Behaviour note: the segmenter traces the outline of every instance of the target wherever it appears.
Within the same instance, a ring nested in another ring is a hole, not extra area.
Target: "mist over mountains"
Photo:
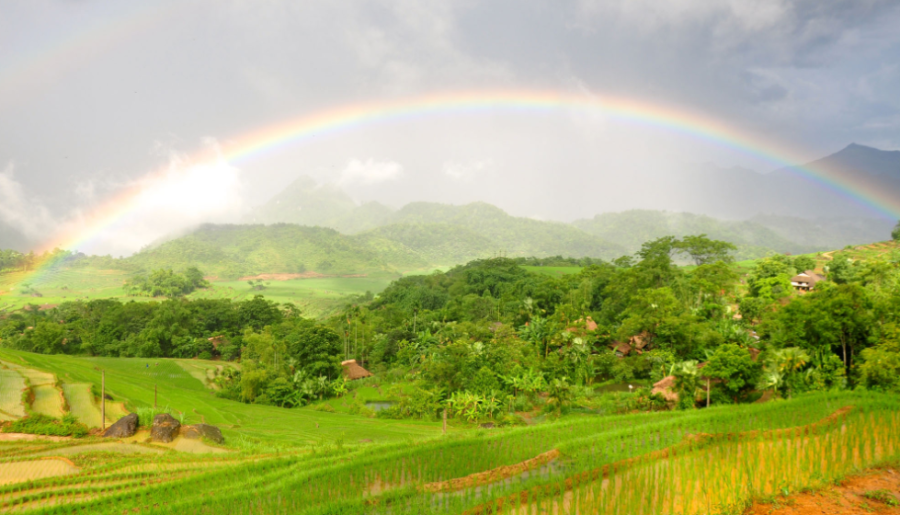
[[[651,184],[647,188],[670,188],[672,192],[656,209],[633,209],[614,213],[608,212],[566,223],[513,216],[495,205],[478,201],[460,205],[416,201],[396,209],[374,201],[359,203],[337,185],[320,183],[304,175],[245,217],[245,225],[204,225],[197,229],[165,238],[145,248],[127,261],[142,267],[160,266],[177,267],[195,265],[229,276],[266,272],[295,273],[302,270],[330,273],[355,273],[376,270],[396,272],[440,265],[451,265],[489,256],[528,257],[565,256],[610,259],[636,252],[645,241],[669,235],[703,234],[738,245],[738,259],[756,258],[771,253],[808,253],[887,239],[894,221],[875,217],[865,207],[787,169],[765,174],[739,169],[722,170],[710,167],[686,172],[668,184]],[[809,165],[861,179],[900,194],[900,154],[852,144],[841,151]],[[0,223],[0,247],[26,251],[35,243],[14,227]],[[573,197],[591,194],[573,187]]]

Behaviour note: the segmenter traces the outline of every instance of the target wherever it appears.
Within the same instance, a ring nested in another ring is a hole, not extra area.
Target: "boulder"
[[[195,424],[181,427],[181,433],[185,438],[192,439],[197,439],[204,437],[218,444],[224,443],[224,438],[219,428],[218,427],[206,424]]]
[[[127,438],[132,436],[136,433],[138,426],[138,415],[134,413],[130,413],[120,419],[109,427],[103,434],[104,437],[121,438]]]
[[[154,417],[151,429],[151,441],[167,443],[172,441],[178,436],[181,424],[177,419],[166,413],[162,413]]]

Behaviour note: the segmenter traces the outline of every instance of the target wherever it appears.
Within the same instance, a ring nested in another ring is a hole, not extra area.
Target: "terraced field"
[[[26,386],[25,380],[19,373],[12,369],[8,368],[0,368],[0,420],[9,420],[25,416],[24,406],[22,402],[22,395]]]
[[[37,472],[0,489],[0,511],[40,509],[45,514],[79,513],[318,514],[367,513],[380,514],[595,513],[628,515],[738,513],[752,500],[827,485],[854,471],[900,459],[900,400],[891,396],[860,393],[808,395],[786,402],[691,411],[580,418],[556,423],[508,430],[477,431],[441,438],[363,446],[335,443],[315,446],[241,447],[219,454],[194,455],[170,451],[160,452],[140,443],[0,442],[0,463]],[[77,470],[60,466],[61,459],[70,460]],[[44,466],[34,460],[59,456]]]
[[[869,392],[818,393],[766,404],[713,407],[702,410],[605,416],[579,416],[523,428],[457,431],[441,437],[438,424],[370,419],[346,414],[246,405],[217,398],[196,376],[210,365],[158,360],[40,356],[0,349],[0,359],[16,366],[55,373],[73,398],[90,394],[89,383],[106,370],[108,390],[137,407],[150,405],[153,385],[158,385],[160,402],[192,424],[201,418],[222,428],[227,442],[222,448],[182,439],[166,446],[145,444],[146,432],[126,440],[112,442],[93,437],[77,440],[0,441],[0,509],[48,514],[91,513],[193,513],[214,515],[273,514],[382,514],[593,513],[629,515],[740,513],[750,501],[830,484],[850,473],[882,463],[900,463],[900,398]],[[363,397],[378,394],[370,387]]]
[[[91,391],[91,385],[86,383],[63,383],[62,388],[65,397],[70,411],[79,422],[83,423],[89,427],[101,427],[102,420],[101,411],[97,404]]]
[[[215,397],[213,391],[178,363],[182,360],[127,358],[84,358],[67,356],[43,355],[0,349],[0,360],[22,367],[54,373],[63,383],[71,409],[76,416],[99,426],[99,412],[95,402],[89,402],[89,386],[71,387],[77,384],[99,386],[101,370],[106,370],[106,390],[118,402],[127,401],[133,409],[154,405],[154,386],[158,391],[158,406],[183,416],[186,424],[203,422],[219,426],[227,438],[283,445],[310,445],[342,439],[348,445],[364,440],[380,443],[432,436],[440,433],[440,424],[431,422],[401,421],[362,418],[346,414],[321,412],[306,408],[289,410],[270,406],[244,404]],[[189,364],[196,362],[200,368],[216,365],[198,360],[184,360]]]

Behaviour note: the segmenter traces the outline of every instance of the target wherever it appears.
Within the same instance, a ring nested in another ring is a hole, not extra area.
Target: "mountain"
[[[827,218],[857,218],[861,223],[879,218],[865,204],[847,193],[842,186],[830,186],[814,176],[825,177],[833,183],[863,185],[868,189],[875,189],[894,196],[900,196],[900,151],[885,151],[857,144],[851,144],[838,152],[799,167],[785,167],[765,175],[741,168],[724,169],[708,166],[674,175],[663,187],[673,190],[672,200],[666,205],[668,209],[698,212],[721,218],[744,219],[760,215],[775,215],[810,219]]]
[[[553,256],[558,255],[612,259],[626,253],[625,248],[584,232],[569,224],[514,217],[497,207],[483,202],[476,202],[461,206],[434,203],[416,202],[407,205],[393,214],[388,221],[394,224],[429,226],[439,233],[453,227],[465,229],[489,242],[494,253],[502,253],[510,257],[523,256]]]
[[[325,184],[319,184],[308,176],[302,176],[272,198],[265,204],[254,210],[248,218],[248,222],[269,224],[276,223],[289,223],[313,226],[327,226],[334,220],[347,216],[357,208],[357,203],[343,191],[337,187]]]
[[[773,215],[757,215],[748,221],[768,228],[783,238],[790,240],[798,246],[811,248],[815,250],[826,250],[840,248],[850,245],[867,244],[876,241],[881,241],[889,239],[894,222],[890,220],[871,218],[842,217],[822,217],[810,220],[796,217]]]
[[[208,274],[231,278],[266,273],[293,273],[314,272],[339,275],[384,272],[397,273],[402,270],[424,267],[429,264],[401,247],[393,249],[393,260],[384,259],[384,253],[363,240],[350,236],[343,235],[332,229],[288,224],[260,225],[220,225],[206,224],[189,234],[144,250],[124,260],[124,264],[145,269],[168,268],[181,269],[195,265]],[[380,242],[390,251],[392,242]]]
[[[695,214],[645,210],[632,210],[619,213],[608,213],[597,215],[593,218],[574,221],[573,226],[607,241],[614,242],[624,247],[631,253],[638,251],[644,242],[666,236],[682,237],[688,235],[706,234],[709,238],[726,241],[734,244],[739,248],[735,256],[739,259],[750,259],[764,256],[772,251],[798,253],[814,251],[819,249],[799,244],[768,227],[752,221],[721,221],[708,216]]]

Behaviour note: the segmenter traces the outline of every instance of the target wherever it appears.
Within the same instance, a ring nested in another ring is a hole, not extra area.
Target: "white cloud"
[[[379,162],[371,158],[365,161],[354,159],[350,160],[346,166],[341,172],[336,182],[338,186],[357,185],[369,185],[397,179],[403,174],[403,166],[399,163],[392,161]]]
[[[443,173],[448,176],[458,181],[470,181],[489,172],[493,165],[493,159],[482,160],[462,163],[449,161],[444,163],[443,168]]]
[[[52,217],[46,207],[34,198],[27,195],[23,187],[14,177],[14,166],[11,162],[0,174],[0,220],[11,226],[16,230],[31,238],[38,238],[46,235],[46,231],[53,225]]]
[[[178,156],[172,156],[164,169],[135,181],[98,208],[75,214],[64,225],[67,232],[75,231],[90,236],[78,250],[89,253],[127,255],[156,240],[204,223],[215,222],[237,222],[244,211],[240,171],[217,155],[212,160],[201,162],[189,162]]]

